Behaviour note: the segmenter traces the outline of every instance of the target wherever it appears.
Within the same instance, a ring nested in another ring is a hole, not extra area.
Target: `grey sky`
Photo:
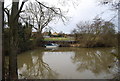
[[[99,16],[106,20],[110,20],[115,14],[118,14],[114,11],[111,11],[108,6],[104,6],[98,5],[97,0],[38,0],[40,1],[48,3],[51,7],[51,5],[54,6],[61,8],[64,12],[65,11],[69,10],[67,14],[65,15],[68,17],[69,21],[66,22],[65,25],[60,21],[59,21],[56,23],[51,22],[49,25],[50,26],[55,29],[56,29],[57,33],[58,32],[62,31],[66,33],[71,33],[71,32],[78,22],[79,23],[81,21],[93,21],[91,20],[95,18],[95,15],[96,17],[99,13]],[[13,0],[9,0],[9,3],[8,0],[5,0],[5,6],[10,4],[12,1]],[[113,19],[113,23],[114,22],[116,23],[116,19],[115,22]],[[66,1],[64,2],[62,4],[62,1]],[[29,1],[33,1],[35,0],[31,0]],[[100,13],[105,12],[102,14]],[[22,0],[20,0],[21,3]]]

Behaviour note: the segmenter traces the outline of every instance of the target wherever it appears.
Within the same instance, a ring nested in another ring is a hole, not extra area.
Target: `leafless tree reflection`
[[[65,72],[73,70],[75,70],[71,72],[74,74],[76,74],[72,77],[76,77],[77,73],[79,74],[79,71],[81,75],[84,75],[86,71],[89,72],[90,72],[91,76],[98,78],[99,77],[106,78],[108,77],[113,78],[115,77],[111,75],[115,73],[116,73],[118,66],[117,68],[116,62],[119,60],[113,55],[117,53],[115,48],[60,48],[56,50],[49,50],[43,49],[43,51],[39,50],[33,50],[29,52],[25,52],[25,55],[24,53],[19,55],[18,58],[18,69],[19,79],[27,78],[28,79],[57,79],[61,77],[64,73],[62,75],[62,72]],[[59,66],[65,66],[67,67],[65,62],[70,62],[67,64],[71,64],[72,65],[68,65],[68,69],[70,67],[71,68],[66,70],[68,71],[60,70],[59,71]],[[62,55],[64,51],[65,55],[66,56],[59,56],[61,53],[62,51]],[[49,53],[50,56],[48,56],[44,53],[46,52]],[[71,50],[74,53],[70,54]],[[65,77],[68,75],[66,72]],[[55,66],[52,66],[52,64],[55,64]],[[56,55],[56,57],[53,56]],[[57,72],[57,73],[55,72],[56,70]],[[47,61],[44,60],[46,59]],[[45,57],[46,55],[47,57]],[[52,62],[51,60],[52,58]],[[67,58],[68,57],[70,58]],[[54,61],[55,60],[57,61]],[[70,75],[71,77],[71,74]]]
[[[84,70],[89,70],[95,74],[96,76],[103,72],[110,73],[112,70],[111,69],[118,66],[113,65],[116,64],[113,62],[116,62],[117,58],[115,57],[111,54],[110,54],[112,49],[106,49],[108,48],[102,49],[88,48],[84,49],[86,48],[79,50],[78,50],[73,58],[72,58],[74,63],[77,63],[77,70],[81,72],[86,71]]]
[[[18,61],[19,65],[18,63],[19,67],[18,65],[19,70],[18,68],[19,76],[19,78],[22,79],[22,78],[31,79],[49,79],[47,78],[51,79],[55,78],[53,79],[57,78],[57,76],[58,74],[51,69],[48,64],[44,62],[42,57],[43,57],[42,51],[41,53],[38,49],[37,51],[31,52],[31,54],[27,54],[27,57],[23,58],[23,57],[21,54],[22,60],[19,56],[18,59],[19,63]]]

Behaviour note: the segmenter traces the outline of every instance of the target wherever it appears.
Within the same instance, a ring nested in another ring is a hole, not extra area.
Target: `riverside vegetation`
[[[115,30],[115,26],[112,22],[108,21],[105,21],[100,18],[95,18],[93,22],[92,23],[88,22],[81,22],[77,24],[77,28],[75,28],[72,32],[74,35],[76,41],[79,41],[78,45],[79,43],[81,47],[116,47],[118,44],[118,40],[117,36],[118,38],[117,34],[118,35],[116,31]]]

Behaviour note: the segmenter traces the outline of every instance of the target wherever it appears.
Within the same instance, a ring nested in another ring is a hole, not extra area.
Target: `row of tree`
[[[80,46],[85,47],[93,47],[108,46],[116,46],[117,44],[117,38],[115,30],[115,26],[112,22],[108,21],[105,21],[100,18],[95,18],[93,22],[81,22],[78,24],[77,25],[77,29],[76,27],[73,31],[76,41],[79,41],[80,45]]]

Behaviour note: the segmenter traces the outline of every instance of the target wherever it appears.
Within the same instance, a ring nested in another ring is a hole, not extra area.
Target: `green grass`
[[[48,38],[44,38],[45,41],[70,41],[74,40],[74,38],[70,38],[60,37],[52,37]]]

